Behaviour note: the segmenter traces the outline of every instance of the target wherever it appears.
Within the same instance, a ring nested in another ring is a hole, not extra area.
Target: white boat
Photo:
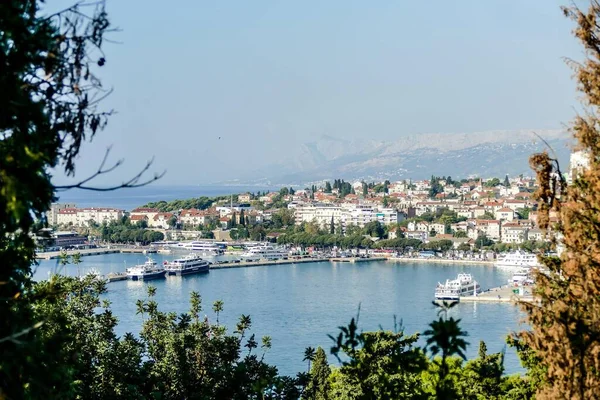
[[[282,248],[278,248],[270,245],[262,244],[261,245],[253,246],[248,248],[247,251],[242,254],[241,257],[252,260],[264,259],[271,260],[275,260],[289,257],[289,252]]]
[[[110,279],[108,279],[102,275],[99,271],[93,268],[89,270],[88,271],[85,275],[80,277],[80,280],[83,280],[87,278],[91,278],[93,282],[103,282],[108,283]]]
[[[128,278],[135,281],[140,280],[147,280],[164,278],[165,276],[166,270],[156,264],[156,262],[149,258],[144,264],[134,266],[126,270],[126,274]]]
[[[219,246],[213,243],[204,241],[193,241],[189,242],[180,242],[169,247],[174,251],[184,251],[188,253],[193,252],[205,257],[212,257],[217,256],[223,254],[223,249]]]
[[[521,250],[518,250],[513,252],[503,254],[499,256],[494,266],[500,267],[511,268],[525,268],[538,267],[542,265],[538,261],[536,254],[526,252]]]
[[[172,250],[168,248],[159,248],[157,251],[158,254],[171,254],[172,252]]]
[[[530,271],[532,271],[528,268],[519,268],[508,281],[509,285],[514,285],[533,284],[533,280],[530,275]]]
[[[480,292],[480,285],[472,278],[471,274],[461,273],[453,280],[448,279],[444,284],[438,283],[435,290],[435,300],[444,300],[459,301],[461,296],[466,296],[475,295]]]
[[[208,272],[210,263],[208,261],[204,260],[196,253],[191,253],[184,257],[174,260],[170,262],[165,262],[165,268],[167,272],[167,275],[174,275],[179,276],[198,273]]]

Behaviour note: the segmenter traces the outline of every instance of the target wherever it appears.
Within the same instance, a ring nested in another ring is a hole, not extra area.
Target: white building
[[[75,208],[65,208],[57,212],[57,225],[89,226],[92,223],[102,224],[120,220],[124,215],[124,211],[122,210],[111,208],[98,208],[92,207],[90,208],[83,208],[79,209]]]
[[[331,205],[319,203],[313,203],[296,206],[294,211],[295,221],[297,225],[314,221],[320,225],[318,226],[324,227],[329,226],[333,217],[334,224],[336,224],[341,220],[342,210],[340,206]]]
[[[312,203],[308,204],[297,205],[294,207],[295,215],[295,223],[298,225],[304,222],[310,222],[315,221],[322,227],[327,227],[331,224],[332,218],[335,225],[341,223],[343,229],[350,225],[357,226],[362,228],[370,222],[377,221],[384,225],[388,225],[400,222],[406,218],[403,213],[391,208],[379,208],[373,205],[363,204],[355,204],[349,203],[341,205],[335,205],[320,203]]]
[[[528,228],[523,227],[519,226],[509,226],[507,227],[503,227],[502,231],[502,243],[514,243],[519,244],[528,239]]]

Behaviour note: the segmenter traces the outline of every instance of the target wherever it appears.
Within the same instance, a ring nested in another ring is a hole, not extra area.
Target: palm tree
[[[223,304],[224,304],[222,300],[216,300],[213,304],[213,312],[217,313],[216,314],[216,320],[217,326],[219,323],[219,315],[223,310]]]
[[[461,329],[459,325],[460,319],[455,320],[453,317],[447,318],[448,311],[459,303],[457,302],[450,303],[444,302],[440,305],[434,302],[435,307],[440,307],[438,313],[439,319],[430,324],[431,329],[425,330],[424,335],[428,337],[426,343],[427,348],[431,351],[432,355],[435,356],[441,353],[441,360],[439,363],[439,379],[436,385],[436,392],[442,399],[451,394],[454,390],[452,382],[448,380],[449,370],[447,363],[447,358],[456,355],[466,360],[464,352],[468,344],[463,338],[469,334]]]
[[[304,352],[304,356],[303,361],[308,361],[308,372],[310,372],[311,364],[312,361],[314,361],[316,352],[315,349],[309,346],[309,347],[306,348]]]

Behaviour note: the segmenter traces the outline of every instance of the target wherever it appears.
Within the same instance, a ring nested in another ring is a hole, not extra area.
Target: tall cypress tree
[[[310,375],[308,385],[307,385],[304,398],[318,400],[329,400],[329,391],[330,387],[329,382],[329,377],[331,373],[331,370],[328,363],[325,351],[319,346],[316,351],[312,367],[310,371]]]
[[[330,225],[330,234],[334,234],[335,232],[334,217],[332,214]]]

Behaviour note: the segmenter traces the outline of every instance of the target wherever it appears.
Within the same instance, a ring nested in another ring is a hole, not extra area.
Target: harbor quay
[[[533,290],[533,286],[521,286],[506,285],[489,289],[472,296],[464,296],[460,298],[460,302],[482,302],[505,303],[515,303],[519,301],[531,302],[535,301],[532,295]]]
[[[275,260],[245,261],[212,263],[209,268],[213,270],[254,267],[263,266],[283,265],[309,263],[321,262],[344,263],[356,263],[378,261],[385,261],[386,259],[382,257],[358,258],[347,258],[306,257],[302,258],[294,258]],[[109,283],[128,279],[124,272],[118,272],[116,273],[110,273],[104,276]]]

